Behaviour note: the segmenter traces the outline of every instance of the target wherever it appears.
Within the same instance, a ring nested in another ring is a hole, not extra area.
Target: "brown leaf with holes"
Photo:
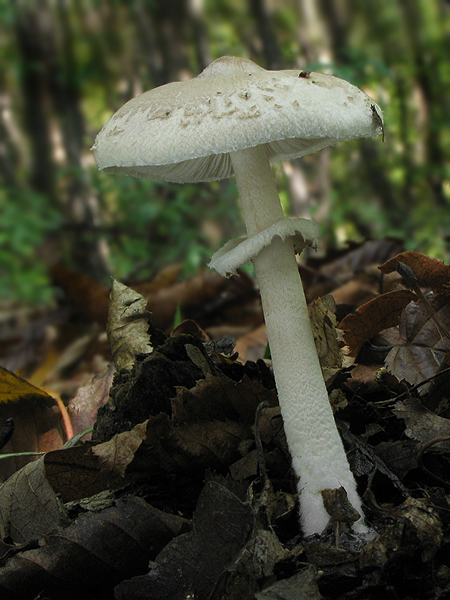
[[[339,327],[344,333],[344,338],[349,350],[349,356],[356,357],[364,342],[371,339],[375,335],[384,330],[397,325],[400,316],[403,310],[411,300],[416,299],[416,295],[412,292],[408,290],[397,290],[382,295],[368,302],[357,309],[356,313],[348,315],[340,322]]]
[[[429,288],[437,295],[443,295],[450,296],[450,267],[441,260],[429,257],[420,253],[411,251],[402,253],[391,259],[380,266],[379,269],[386,274],[396,271],[398,262],[402,262],[411,268],[418,281],[419,286]]]
[[[163,512],[153,507],[140,498],[126,497],[116,501],[115,505],[96,513],[81,514],[67,529],[58,528],[39,541],[39,547],[19,553],[7,562],[0,572],[0,596],[29,599],[40,597],[43,589],[51,586],[52,593],[60,587],[62,592],[58,597],[65,597],[69,590],[78,597],[86,597],[86,588],[98,595],[113,597],[112,588],[122,580],[145,573],[148,569],[148,564],[185,526],[186,520]]]
[[[399,324],[400,342],[391,349],[385,359],[385,365],[390,373],[394,375],[399,381],[405,380],[412,385],[416,385],[436,374],[450,349],[450,342],[449,338],[443,338],[431,316],[429,311],[422,301],[410,303],[404,310],[400,318]],[[430,304],[443,325],[450,330],[450,301],[446,296],[430,299]],[[429,386],[422,386],[419,391],[423,395]]]

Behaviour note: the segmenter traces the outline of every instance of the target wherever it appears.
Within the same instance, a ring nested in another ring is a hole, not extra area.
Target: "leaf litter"
[[[241,362],[228,342],[221,343],[191,321],[180,325],[171,337],[157,330],[142,301],[135,315],[126,318],[115,353],[116,373],[110,371],[74,398],[71,413],[88,411],[90,396],[94,407],[83,428],[98,410],[92,441],[54,451],[17,473],[0,487],[3,559],[0,571],[0,590],[4,598],[62,598],[73,592],[87,598],[165,598],[290,600],[311,599],[446,598],[450,593],[449,501],[450,471],[449,342],[419,295],[407,289],[381,289],[381,278],[376,285],[369,257],[386,255],[395,247],[378,244],[357,249],[347,266],[356,274],[359,264],[371,277],[365,280],[366,298],[356,306],[325,299],[311,307],[317,345],[338,422],[372,530],[371,539],[361,540],[345,527],[352,518],[339,490],[325,496],[332,523],[322,535],[304,539],[298,527],[295,487],[269,362],[261,360]],[[416,253],[402,253],[380,268],[394,274],[400,261],[411,267],[439,321],[448,327],[448,267]],[[341,287],[335,297],[345,298]]]

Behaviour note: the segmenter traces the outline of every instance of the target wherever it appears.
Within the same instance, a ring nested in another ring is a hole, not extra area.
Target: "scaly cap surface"
[[[265,144],[271,163],[303,156],[335,143],[361,137],[375,136],[383,132],[383,119],[381,110],[374,101],[358,88],[339,78],[318,73],[298,70],[267,71],[249,60],[235,57],[223,57],[215,61],[194,79],[160,86],[129,101],[111,118],[98,135],[93,148],[97,163],[101,171],[179,183],[217,180],[233,175],[229,152]]]

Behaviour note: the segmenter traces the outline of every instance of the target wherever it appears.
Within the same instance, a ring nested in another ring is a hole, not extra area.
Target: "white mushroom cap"
[[[180,183],[218,180],[231,176],[233,172],[229,152],[266,144],[270,163],[303,156],[339,142],[361,137],[374,136],[383,133],[383,119],[381,109],[362,91],[348,82],[332,76],[300,70],[267,71],[249,60],[235,57],[224,57],[215,61],[194,79],[160,86],[129,101],[114,115],[97,136],[93,149],[100,171]]]

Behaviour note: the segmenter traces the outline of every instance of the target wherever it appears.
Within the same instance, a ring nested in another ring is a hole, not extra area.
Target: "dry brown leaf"
[[[399,253],[403,248],[403,243],[394,239],[381,239],[377,240],[368,240],[359,245],[348,241],[348,247],[340,251],[332,247],[327,256],[319,258],[310,257],[307,262],[309,269],[309,282],[307,269],[301,269],[302,277],[304,277],[309,297],[320,297],[335,290],[340,285],[356,280],[359,287],[363,287],[368,294],[378,293],[380,281],[379,271],[375,272],[372,267],[378,265]]]
[[[112,597],[114,585],[124,579],[144,573],[148,570],[148,562],[155,559],[160,550],[176,536],[186,524],[186,520],[157,510],[140,498],[127,497],[116,500],[115,505],[96,513],[81,514],[67,529],[59,529],[40,540],[40,547],[17,554],[0,569],[0,594],[2,598],[38,598],[50,584],[54,598],[55,589],[59,589],[58,598],[74,597],[85,598],[87,587],[97,595]]]
[[[239,336],[235,345],[235,350],[239,355],[238,360],[243,363],[247,360],[255,361],[264,357],[265,351],[268,343],[266,327],[264,323],[259,327]]]
[[[431,258],[417,252],[410,251],[402,253],[391,259],[380,266],[379,269],[386,274],[396,271],[398,263],[401,262],[409,266],[417,278],[420,286],[429,288],[437,295],[443,295],[450,296],[450,266],[446,265],[442,260]]]
[[[234,323],[235,326],[244,323],[248,325],[255,324],[259,325],[262,320],[262,313],[259,302],[257,309],[253,309],[257,295],[253,280],[244,274],[226,279],[214,271],[203,269],[186,281],[176,283],[149,295],[148,300],[148,306],[152,313],[153,320],[156,326],[165,330],[173,325],[174,317],[177,307],[180,306],[182,317],[193,319],[203,325],[211,321],[217,322],[219,314],[221,322]]]
[[[157,557],[148,574],[143,576],[124,581],[115,588],[115,599],[120,600],[127,600],[131,598],[150,598],[157,600],[172,598],[210,598],[219,579],[229,568],[233,568],[245,545],[252,531],[254,523],[254,515],[250,505],[242,502],[230,491],[215,482],[208,482],[199,497],[193,520],[193,530],[180,536],[165,547]]]
[[[63,508],[54,490],[47,479],[44,461],[44,456],[38,460],[27,465],[15,473],[4,483],[0,487],[0,532],[3,539],[10,536],[15,543],[23,543],[29,540],[36,538],[61,524],[63,519]]]
[[[211,339],[204,330],[203,331],[197,323],[191,319],[185,319],[178,325],[173,329],[170,335],[172,336],[180,334],[188,334],[193,336],[206,342],[211,341]]]
[[[341,332],[336,329],[336,305],[333,296],[327,295],[320,299],[313,301],[309,307],[309,311],[312,329],[318,355],[325,380],[329,381],[342,366],[343,355],[342,353]]]
[[[408,290],[399,290],[384,294],[368,302],[357,309],[356,313],[348,315],[340,322],[339,327],[344,333],[345,341],[349,349],[349,355],[355,357],[365,341],[370,339],[381,331],[397,325],[400,316],[403,310],[408,303],[416,298],[415,294]]]
[[[439,416],[425,408],[419,400],[415,398],[410,398],[404,401],[397,402],[393,410],[397,417],[403,419],[406,425],[405,435],[412,439],[417,440],[423,443],[426,443],[437,438],[450,436],[450,420]],[[450,448],[450,441],[443,441],[435,444],[435,447],[441,447]]]
[[[239,456],[238,448],[241,442],[253,436],[246,424],[229,421],[218,421],[193,423],[182,425],[172,425],[166,413],[161,413],[155,417],[151,417],[147,422],[147,436],[135,454],[135,458],[127,470],[127,474],[132,476],[141,472],[148,476],[157,473],[200,473],[207,469],[220,469],[233,463]]]
[[[39,399],[41,403],[50,406],[54,405],[55,403],[54,399],[46,392],[30,383],[26,380],[16,375],[12,372],[0,366],[0,406],[9,403],[17,402],[21,399],[29,398],[34,400]]]
[[[267,401],[272,406],[277,405],[277,395],[275,390],[269,390],[257,382],[251,380],[245,375],[239,383],[231,380],[211,375],[207,375],[205,379],[199,380],[195,386],[189,390],[181,387],[177,387],[177,396],[172,399],[173,423],[179,423],[210,420],[223,420],[230,419],[239,420],[247,424],[253,424],[257,406],[262,402]]]
[[[362,276],[358,276],[339,287],[332,290],[331,294],[335,300],[336,304],[343,304],[355,307],[357,307],[373,299],[379,295],[379,287],[370,282],[366,284],[366,281],[361,281]]]
[[[71,300],[79,309],[82,313],[95,321],[104,327],[106,325],[109,296],[109,291],[107,287],[78,271],[68,269],[60,265],[56,265],[52,267],[51,272],[55,282],[61,286]]]
[[[319,590],[317,583],[318,578],[317,569],[312,565],[308,565],[292,576],[285,579],[281,579],[276,582],[255,595],[255,600],[298,600],[300,597],[308,600],[323,600],[323,597]]]
[[[141,282],[132,283],[129,285],[139,293],[146,297],[156,293],[161,289],[165,289],[177,283],[178,280],[183,268],[181,264],[173,264],[165,267],[158,273],[155,276],[152,280]]]
[[[153,348],[149,333],[149,323],[150,313],[146,311],[147,302],[144,297],[126,286],[114,280],[110,300],[108,315],[107,331],[114,362],[117,370],[126,369],[132,369],[137,353],[151,353]]]
[[[75,434],[93,426],[96,419],[98,409],[108,401],[109,397],[109,390],[111,386],[115,372],[115,367],[112,362],[106,369],[98,374],[87,384],[79,388],[76,394],[70,401],[68,405],[68,410],[72,423]]]
[[[115,473],[124,478],[128,466],[134,458],[136,452],[147,435],[147,421],[135,426],[131,431],[127,431],[116,435],[108,441],[91,448],[92,453],[100,459],[100,467],[102,471]]]
[[[12,418],[15,426],[12,438],[1,450],[2,454],[22,452],[35,452],[46,451],[61,447],[64,442],[63,426],[61,416],[56,407],[56,401],[48,393],[0,366],[0,427],[2,428],[6,420]],[[33,459],[33,457],[15,457],[6,459],[0,460],[0,477],[4,480],[17,470]]]
[[[48,453],[43,457],[46,469],[46,476],[53,489],[59,494],[64,503],[91,496],[109,488],[115,489],[123,484],[123,478],[100,468],[100,459],[89,450],[96,445],[88,441],[82,445],[53,451]]]
[[[429,500],[425,499],[407,498],[403,504],[394,508],[385,507],[387,515],[386,521],[389,523],[374,540],[370,542],[363,548],[359,558],[360,566],[364,569],[383,568],[398,555],[399,548],[401,548],[404,562],[408,556],[416,557],[418,548],[422,549],[422,561],[427,562],[433,557],[442,540],[442,524],[439,516]]]
[[[436,374],[450,349],[450,340],[442,337],[426,306],[421,302],[412,302],[403,310],[399,323],[400,343],[390,350],[384,361],[388,371],[400,381],[405,380],[411,384],[416,385]],[[450,301],[444,296],[430,300],[430,304],[443,325],[450,329]],[[422,386],[419,393],[424,393],[429,386]]]
[[[146,478],[154,474],[181,473],[201,473],[207,469],[221,469],[233,463],[239,456],[239,446],[243,441],[253,437],[250,428],[243,423],[230,421],[207,421],[190,423],[179,425],[173,424],[166,413],[159,413],[131,430],[118,434],[109,441],[92,446],[91,452],[85,452],[75,458],[69,453],[65,461],[63,455],[55,461],[55,452],[47,455],[49,465],[57,482],[56,487],[66,497],[72,498],[78,492],[73,489],[77,476],[82,477],[79,486],[89,488],[94,494],[108,486],[114,487],[123,483],[123,477],[134,477],[143,474]],[[86,465],[86,479],[81,472],[77,474],[77,466]],[[70,473],[68,459],[77,462]],[[100,473],[103,477],[103,483],[95,480],[95,474],[99,478]],[[61,465],[65,462],[66,468]]]

